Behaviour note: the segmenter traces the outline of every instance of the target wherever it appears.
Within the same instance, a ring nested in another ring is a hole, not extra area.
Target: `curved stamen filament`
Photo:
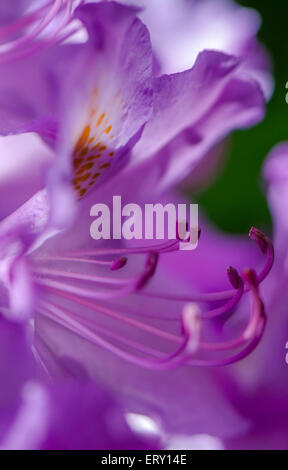
[[[233,349],[240,347],[248,343],[241,351],[227,358],[212,360],[197,360],[190,364],[202,366],[215,366],[232,364],[242,359],[252,352],[258,344],[265,330],[266,320],[263,304],[259,296],[257,276],[253,270],[248,270],[243,274],[249,285],[253,300],[252,309],[249,322],[242,335],[234,340],[217,344],[204,343],[199,346],[202,348],[211,351],[221,351]]]
[[[0,28],[0,39],[4,37],[4,38],[13,34],[14,33],[19,32],[30,24],[37,20],[42,13],[52,4],[52,0],[32,12],[15,21],[8,25],[6,25]]]
[[[29,42],[36,38],[50,23],[52,20],[58,13],[63,5],[63,0],[55,0],[52,4],[51,8],[43,19],[39,23],[35,28],[35,29],[28,34],[23,37],[17,39],[1,46],[0,53],[4,46],[6,50],[8,45],[10,50],[15,49],[20,46]]]
[[[95,282],[120,285],[124,286],[116,290],[104,291],[97,291],[89,289],[83,287],[79,287],[60,282],[56,280],[51,280],[47,278],[42,278],[36,277],[35,282],[39,285],[50,288],[69,293],[75,293],[83,297],[94,299],[109,299],[131,293],[140,289],[145,285],[154,274],[158,258],[156,254],[152,252],[147,255],[147,260],[143,272],[139,275],[129,279],[96,276],[83,273],[75,273],[67,271],[60,271],[49,269],[41,268],[37,271],[36,267],[34,270],[35,273],[53,275],[60,277],[65,277],[73,279],[84,280]]]
[[[234,296],[230,298],[227,302],[219,307],[216,308],[203,313],[202,318],[205,319],[209,319],[221,316],[225,314],[227,315],[230,312],[236,307],[240,300],[242,296],[244,291],[244,287],[242,279],[241,279],[239,275],[238,286],[238,287],[235,292]]]
[[[31,47],[25,48],[18,51],[0,54],[0,63],[10,62],[16,60],[20,59],[27,56],[41,51],[49,47],[54,44],[63,42],[64,41],[78,32],[82,27],[77,26],[73,29],[72,29],[66,33],[58,36],[58,37],[53,38],[49,41],[40,41],[32,44]]]
[[[45,287],[49,289],[50,288],[60,291],[71,293],[76,293],[81,296],[84,297],[97,300],[111,299],[126,295],[132,293],[135,289],[134,283],[129,285],[125,284],[123,288],[115,290],[105,291],[97,291],[85,288],[81,288],[57,281],[55,281],[48,279],[41,279],[37,278],[36,283]]]
[[[97,256],[120,255],[145,254],[147,253],[152,252],[162,253],[167,249],[173,248],[178,251],[179,244],[179,240],[172,240],[164,243],[140,247],[128,248],[114,248],[116,249],[109,248],[105,249],[105,248],[97,250],[91,250],[74,251],[68,254],[74,256]]]
[[[177,343],[179,340],[179,336],[165,331],[153,326],[130,317],[115,310],[106,307],[100,304],[96,304],[86,299],[81,298],[76,295],[64,292],[58,291],[52,291],[57,295],[71,301],[76,304],[86,307],[98,313],[100,313],[127,324],[131,326],[147,332],[156,336],[160,338],[169,340]]]
[[[61,310],[54,305],[48,302],[41,302],[42,307],[38,307],[38,313],[47,316],[51,319],[57,323],[59,315],[61,319],[63,310],[70,317],[75,318],[87,327],[91,328],[99,333],[104,334],[105,336],[118,342],[118,344],[123,345],[141,353],[142,353],[156,357],[162,356],[160,352],[155,353],[155,351],[148,346],[144,346],[144,345],[130,339],[126,338],[119,334],[101,326],[93,321],[83,317],[75,312],[69,311],[61,306]]]
[[[84,338],[114,354],[121,358],[126,360],[129,362],[142,367],[156,370],[161,369],[169,369],[181,365],[186,362],[187,356],[191,356],[187,351],[187,347],[191,339],[189,335],[193,335],[194,331],[189,332],[185,329],[182,343],[172,352],[158,359],[153,358],[151,359],[134,355],[118,347],[101,337],[84,326],[76,320],[71,318],[72,317],[56,307],[54,311],[58,312],[61,316],[57,318],[58,322],[75,333],[79,334]],[[197,335],[197,331],[195,331],[195,335]]]
[[[99,276],[83,273],[67,271],[63,271],[49,268],[41,268],[37,269],[33,269],[35,274],[41,274],[41,278],[40,283],[44,276],[64,277],[65,278],[77,280],[87,281],[95,283],[104,284],[108,284],[119,285],[130,283],[136,280],[133,278],[114,278],[110,276],[109,277]],[[44,278],[47,279],[47,277]]]
[[[151,297],[160,299],[164,299],[179,302],[209,302],[225,300],[229,299],[235,295],[235,289],[230,289],[228,290],[210,293],[190,295],[181,295],[167,294],[159,292],[154,292],[141,291],[140,295],[147,297]],[[266,262],[264,267],[261,271],[257,276],[258,282],[259,283],[263,282],[271,270],[274,262],[274,250],[273,246],[272,241],[259,230],[253,227],[252,228],[249,234],[250,238],[257,243],[260,248],[262,253],[266,255]],[[244,293],[246,293],[251,289],[247,285],[244,289]],[[263,243],[260,245],[261,241]]]
[[[98,345],[137,365],[154,369],[175,367],[185,363],[196,366],[217,366],[230,364],[239,360],[252,352],[259,342],[263,333],[266,321],[262,302],[259,296],[256,277],[251,270],[246,275],[250,286],[253,299],[252,311],[249,322],[242,335],[238,338],[234,340],[221,343],[202,343],[197,340],[197,328],[194,328],[194,337],[187,333],[187,327],[184,333],[184,340],[178,336],[168,333],[137,321],[126,318],[113,311],[74,296],[66,297],[75,302],[93,309],[100,313],[106,314],[156,335],[174,342],[180,343],[176,350],[166,356],[159,359],[159,355],[163,354],[153,348],[141,345],[116,333],[109,331],[90,320],[84,319],[84,323],[88,321],[93,329],[115,340],[119,343],[136,351],[147,354],[152,355],[152,359],[140,358],[127,352],[108,342],[94,333],[87,326],[83,325],[83,319],[76,313],[70,312],[56,306],[48,302],[42,302],[44,310],[40,308],[40,313],[48,316],[52,314],[52,319],[78,334]],[[197,348],[199,351],[204,350],[212,352],[230,350],[245,346],[241,351],[226,358],[214,359],[192,359],[188,352],[189,351],[188,344],[196,337],[196,344],[192,349],[193,355]],[[81,318],[81,322],[76,319]],[[186,325],[189,324],[186,319]]]
[[[271,270],[273,265],[274,259],[274,248],[271,240],[264,234],[258,229],[254,227],[252,227],[249,233],[250,238],[257,243],[262,253],[267,255],[266,262],[264,267],[261,272],[257,276],[259,285],[267,276]]]
[[[78,257],[60,256],[49,256],[49,258],[41,258],[41,261],[57,261],[72,262],[90,264],[100,265],[107,266],[112,266],[114,262],[115,261],[109,261],[94,259],[90,259]]]
[[[54,0],[46,4],[10,25],[3,27],[0,31],[0,38],[8,37],[7,41],[0,45],[0,63],[16,60],[41,50],[57,42],[62,42],[83,27],[81,25],[76,28],[68,28],[68,25],[72,25],[73,17],[73,12],[75,0]],[[53,31],[49,32],[38,41],[40,35],[46,31],[58,15],[62,15],[61,20],[57,27]],[[20,38],[9,40],[9,37],[14,33],[23,31],[24,31]],[[33,27],[34,23],[37,25],[31,30],[25,33],[26,27]],[[76,5],[84,2],[81,0]],[[44,18],[42,13],[45,13]]]
[[[64,299],[74,306],[76,311],[69,311],[49,300],[41,299],[39,312],[84,338],[126,360],[142,367],[154,369],[165,369],[186,364],[192,366],[221,366],[233,363],[247,356],[257,346],[264,332],[266,321],[263,305],[258,293],[258,284],[267,273],[273,258],[273,248],[269,247],[270,240],[254,228],[249,235],[256,241],[263,253],[267,254],[267,263],[258,276],[253,270],[247,270],[242,274],[246,284],[245,290],[243,280],[234,268],[229,267],[227,273],[233,287],[231,296],[227,297],[227,302],[220,306],[202,313],[191,302],[185,305],[182,313],[172,318],[161,313],[152,315],[150,308],[147,314],[129,310],[122,306],[122,310],[113,304],[109,308],[109,301],[127,294],[142,295],[142,289],[155,273],[159,253],[164,254],[167,247],[172,246],[170,242],[158,246],[158,252],[147,252],[147,248],[132,248],[132,254],[147,254],[146,264],[141,274],[131,278],[123,278],[100,276],[78,272],[65,271],[41,267],[41,260],[39,269],[34,270],[34,274],[40,275],[35,281],[62,303]],[[248,324],[240,335],[233,339],[220,342],[201,342],[199,334],[199,318],[207,320],[223,315],[230,314],[242,298],[243,294],[249,291],[252,297],[252,308]],[[113,250],[109,249],[82,253],[80,257],[70,255],[53,258],[62,262],[84,263],[89,261],[93,264],[99,264],[99,259],[84,258],[86,256],[121,255],[130,251],[119,249]],[[71,285],[58,281],[59,276],[70,279],[121,286],[119,289],[103,292]],[[144,333],[156,337],[156,345],[168,342],[166,349],[172,344],[176,345],[176,349],[168,354],[148,344],[141,344],[129,337],[138,331],[144,341]],[[182,335],[178,335],[181,328],[175,333],[150,324],[151,319],[161,321],[176,321],[182,328]],[[127,258],[120,258],[115,261],[100,260],[100,264],[118,270],[126,264]],[[99,324],[99,314],[116,321],[114,331]],[[123,337],[117,330],[117,321],[133,329],[127,331],[128,337]],[[201,301],[214,300],[224,300],[214,294],[199,295]],[[212,353],[220,354],[220,357],[204,358]],[[167,301],[171,296],[162,294],[160,298]],[[97,300],[105,300],[106,304],[94,302]],[[54,259],[47,257],[43,260],[50,261]],[[95,317],[91,316],[92,312],[98,313]],[[83,309],[87,309],[86,315],[82,313]],[[183,296],[178,298],[183,303]],[[153,292],[148,295],[153,298]],[[56,279],[50,279],[50,275]]]

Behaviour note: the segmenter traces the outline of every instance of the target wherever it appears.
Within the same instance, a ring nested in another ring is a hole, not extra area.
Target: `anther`
[[[140,277],[136,284],[136,290],[142,289],[147,283],[154,274],[157,266],[158,260],[158,253],[154,252],[150,252],[148,255],[143,274]]]
[[[240,277],[237,270],[231,266],[230,265],[227,269],[227,274],[230,282],[234,289],[238,290],[240,283]]]
[[[126,265],[127,261],[127,257],[122,257],[117,259],[116,259],[111,266],[110,269],[112,271],[120,269]]]
[[[249,235],[250,239],[254,241],[258,244],[259,248],[263,254],[266,254],[267,252],[268,244],[267,237],[258,229],[254,227],[253,226],[250,230]]]

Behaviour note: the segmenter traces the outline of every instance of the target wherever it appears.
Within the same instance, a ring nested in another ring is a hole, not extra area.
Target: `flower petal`
[[[73,56],[73,66],[68,78],[66,70],[64,79],[65,91],[63,99],[63,111],[60,128],[59,158],[51,181],[55,180],[55,185],[71,181],[78,197],[82,197],[101,182],[110,177],[123,165],[128,162],[129,151],[139,138],[143,128],[151,113],[152,97],[151,79],[152,67],[152,57],[149,36],[146,28],[135,16],[135,10],[112,2],[85,5],[76,9],[76,14],[86,26],[89,34],[89,41],[78,49],[79,53]]]
[[[207,153],[211,148],[233,130],[251,126],[263,118],[264,112],[264,99],[258,84],[245,78],[238,77],[237,66],[240,62],[235,58],[218,52],[206,51],[200,54],[195,65],[192,69],[182,73],[161,77],[156,81],[154,95],[154,111],[153,116],[145,128],[141,139],[132,152],[135,164],[142,160],[147,160],[150,170],[156,172],[162,189],[186,177],[193,168]]]
[[[147,0],[143,3],[136,0],[128,0],[123,3],[131,3],[144,8],[139,15],[150,31],[153,50],[160,64],[161,73],[172,73],[184,71],[193,65],[199,53],[205,49],[212,49],[238,56],[243,59],[242,68],[259,82],[267,98],[271,96],[273,89],[273,80],[271,76],[271,65],[269,56],[257,39],[257,33],[261,24],[261,19],[256,10],[239,6],[234,1],[226,0],[187,0]]]
[[[0,443],[7,431],[16,413],[21,401],[21,389],[24,383],[29,379],[32,372],[32,363],[29,349],[27,343],[25,331],[21,326],[7,320],[0,314],[0,374],[1,380],[0,403]]]
[[[33,133],[27,133],[11,136],[0,137],[0,151],[1,155],[0,164],[0,189],[1,193],[0,212],[0,220],[9,215],[38,191],[44,187],[46,172],[53,159],[53,152],[41,140],[37,134]]]

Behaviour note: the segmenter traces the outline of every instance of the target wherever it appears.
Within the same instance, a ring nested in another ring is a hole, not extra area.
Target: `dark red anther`
[[[230,265],[227,269],[227,274],[230,282],[233,287],[233,288],[237,290],[239,288],[241,280],[239,274],[237,270],[231,266]]]
[[[143,288],[154,274],[157,266],[158,260],[158,253],[154,252],[150,252],[147,259],[145,266],[144,271],[140,277],[136,285],[136,290]]]
[[[127,258],[126,257],[123,257],[116,259],[113,263],[110,268],[112,271],[120,269],[125,266],[127,262]]]
[[[267,242],[267,237],[258,229],[254,227],[253,226],[250,230],[249,235],[250,238],[257,243],[262,253],[266,254],[267,252],[268,245]]]

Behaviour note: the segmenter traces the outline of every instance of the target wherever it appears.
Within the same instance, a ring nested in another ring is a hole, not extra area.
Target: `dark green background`
[[[274,94],[267,108],[267,114],[265,120],[259,125],[250,130],[238,131],[234,133],[230,141],[227,163],[219,176],[206,191],[198,193],[196,197],[201,208],[216,225],[227,232],[245,233],[253,225],[266,230],[271,226],[271,220],[265,197],[265,189],[261,176],[263,161],[274,145],[283,140],[288,140],[288,106],[285,101],[287,91],[285,87],[288,77],[288,0],[239,0],[238,4],[255,8],[261,14],[263,23],[258,37],[264,44],[270,53],[274,64],[275,89]]]

